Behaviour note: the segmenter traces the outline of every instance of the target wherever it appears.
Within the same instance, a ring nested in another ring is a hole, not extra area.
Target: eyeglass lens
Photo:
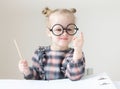
[[[55,24],[52,28],[51,30],[54,35],[58,36],[63,34],[64,33],[64,29],[65,30],[67,34],[72,35],[76,34],[76,33],[78,29],[76,25],[74,24],[70,24],[66,26],[68,27],[64,28],[63,27],[63,26],[59,24]]]

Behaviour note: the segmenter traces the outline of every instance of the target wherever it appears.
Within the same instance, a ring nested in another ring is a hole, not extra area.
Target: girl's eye
[[[66,30],[68,31],[74,31],[74,30],[69,28],[69,29]]]
[[[56,29],[55,31],[62,31],[62,29],[58,28],[60,29]]]

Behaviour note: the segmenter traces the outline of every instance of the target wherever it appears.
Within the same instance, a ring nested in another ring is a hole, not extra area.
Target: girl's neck
[[[68,46],[66,47],[59,46],[51,45],[51,50],[67,50],[69,47]]]

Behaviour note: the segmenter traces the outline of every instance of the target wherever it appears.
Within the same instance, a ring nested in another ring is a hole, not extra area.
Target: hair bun
[[[43,9],[42,14],[44,14],[47,18],[50,14],[51,12],[51,8],[50,10],[47,6],[45,9],[44,7],[44,11]]]
[[[75,8],[71,8],[70,10],[72,13],[76,13],[76,9]]]

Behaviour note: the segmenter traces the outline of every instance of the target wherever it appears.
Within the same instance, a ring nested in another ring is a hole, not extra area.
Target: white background
[[[16,79],[22,79],[23,77],[21,73],[19,72],[18,67],[19,57],[13,42],[13,39],[16,39],[20,47],[20,49],[24,58],[28,60],[29,64],[31,64],[31,58],[34,51],[39,45],[49,45],[50,41],[45,32],[46,28],[45,22],[45,18],[41,13],[44,7],[48,6],[48,7],[52,9],[61,8],[76,8],[77,10],[76,17],[77,15],[77,25],[84,34],[85,41],[83,50],[85,54],[86,58],[86,65],[87,69],[89,67],[94,69],[94,73],[106,72],[112,79],[113,80],[120,80],[120,48],[120,39],[119,41],[120,35],[120,1],[118,0],[0,0],[0,78],[11,79],[11,78]]]

